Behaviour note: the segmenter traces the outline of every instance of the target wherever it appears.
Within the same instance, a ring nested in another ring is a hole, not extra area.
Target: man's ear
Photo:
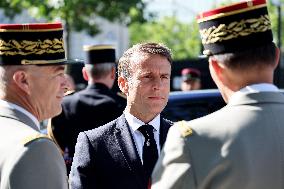
[[[223,81],[224,67],[219,63],[218,62],[214,57],[210,57],[209,60],[209,66],[211,75],[214,81],[217,82],[216,79],[220,80],[218,81]]]
[[[22,70],[18,70],[20,71],[16,71],[13,75],[13,79],[14,83],[18,86],[17,87],[21,89],[25,92],[30,95],[31,93],[30,89],[30,85],[27,72],[26,72]]]
[[[116,70],[114,66],[111,71],[111,79],[115,79],[116,77]]]
[[[275,57],[275,61],[276,61],[274,65],[274,69],[276,69],[277,65],[278,66],[281,52],[280,51],[280,50],[277,46],[276,48]]]
[[[128,83],[127,79],[122,76],[119,76],[117,82],[118,80],[118,85],[121,91],[126,95],[127,95],[128,91]]]
[[[82,74],[84,79],[87,81],[89,80],[89,78],[85,67],[83,67],[82,70]]]

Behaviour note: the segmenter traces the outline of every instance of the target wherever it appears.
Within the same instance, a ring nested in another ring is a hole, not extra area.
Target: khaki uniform
[[[39,130],[33,121],[27,116],[19,111],[1,107],[0,110],[0,189],[52,189],[63,189],[68,188],[68,184],[66,174],[66,168],[62,156],[53,141],[39,133]]]
[[[261,92],[259,93],[249,93],[241,94],[222,109],[210,115],[188,122],[177,122],[170,130],[165,145],[152,176],[152,189],[241,189],[280,189],[284,188],[284,136],[284,96],[279,92]]]

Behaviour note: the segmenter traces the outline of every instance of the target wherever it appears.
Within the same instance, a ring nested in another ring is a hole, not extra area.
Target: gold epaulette
[[[38,139],[43,138],[51,140],[53,139],[51,139],[46,135],[38,133],[38,134],[31,135],[23,139],[22,142],[24,145],[27,145],[32,142]]]
[[[180,121],[176,123],[178,126],[182,136],[185,137],[191,135],[192,135],[193,132],[189,125],[186,121]]]

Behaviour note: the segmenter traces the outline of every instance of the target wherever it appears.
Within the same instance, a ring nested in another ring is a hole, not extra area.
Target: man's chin
[[[151,111],[152,115],[156,115],[160,114],[163,110],[165,108],[163,108],[156,106],[152,106],[150,110],[150,113]]]

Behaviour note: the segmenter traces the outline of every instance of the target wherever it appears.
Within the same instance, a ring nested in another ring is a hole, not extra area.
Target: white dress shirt
[[[145,139],[145,138],[142,133],[138,130],[139,127],[146,124],[151,125],[154,127],[154,137],[157,145],[158,154],[160,154],[160,143],[159,139],[160,131],[160,114],[153,119],[153,120],[148,123],[145,123],[127,112],[124,112],[125,116],[126,119],[130,127],[131,132],[134,139],[135,145],[141,160],[141,161],[143,165],[143,147]]]
[[[5,101],[0,99],[0,106],[2,107],[9,108],[14,110],[15,109],[21,112],[30,118],[36,125],[39,130],[40,130],[40,124],[36,117],[25,109],[13,103]]]

